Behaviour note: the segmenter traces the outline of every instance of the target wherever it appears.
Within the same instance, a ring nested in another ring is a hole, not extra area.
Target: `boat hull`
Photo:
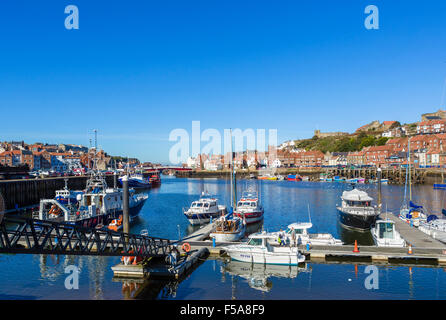
[[[339,215],[339,219],[341,224],[348,228],[350,228],[360,230],[369,230],[375,223],[378,215],[364,215],[352,214],[344,211],[340,208],[337,208]]]
[[[131,179],[131,177],[128,181],[129,188],[150,188],[151,186],[150,182],[148,181],[144,181],[136,179]],[[122,186],[122,179],[119,180],[121,184]]]
[[[230,250],[230,248],[227,252],[231,259],[237,261],[252,263],[261,264],[286,265],[297,265],[305,261],[305,257],[299,254],[297,250],[290,253],[286,252],[281,253],[279,252],[275,252],[273,253],[269,252],[265,249],[261,252],[250,251],[236,250]]]
[[[223,233],[215,232],[210,234],[210,237],[215,239],[216,242],[229,242],[236,241],[240,239],[244,236],[246,228],[244,225],[238,232],[221,232]]]
[[[247,212],[236,212],[238,211],[234,212],[234,215],[242,219],[244,217],[247,224],[253,224],[259,222],[263,220],[264,213],[263,211]]]
[[[60,219],[54,219],[50,221],[67,223],[86,228],[94,228],[99,225],[103,225],[105,226],[111,223],[115,219],[119,218],[119,216],[123,214],[123,210],[111,210],[106,213],[74,221],[69,221],[67,222],[63,220],[63,217],[60,217]],[[145,202],[144,199],[137,204],[129,209],[129,216],[130,220],[134,219],[139,213],[141,209]],[[38,225],[36,229],[39,229]]]
[[[198,213],[190,214],[184,213],[185,216],[188,220],[191,225],[201,225],[210,223],[210,218],[215,219],[221,216],[222,215],[226,214],[226,210],[222,211],[220,211],[212,213]]]

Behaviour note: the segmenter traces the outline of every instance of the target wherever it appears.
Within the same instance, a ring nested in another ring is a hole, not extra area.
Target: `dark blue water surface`
[[[379,289],[369,289],[365,288],[366,276],[365,269],[368,264],[340,263],[307,263],[299,267],[260,266],[222,260],[207,259],[195,271],[180,282],[148,281],[144,283],[124,282],[114,279],[111,267],[119,262],[120,257],[89,257],[38,255],[13,255],[1,254],[0,259],[0,299],[121,299],[132,298],[138,291],[138,298],[147,299],[360,299],[446,299],[446,274],[444,269],[432,266],[408,265],[393,266],[389,265],[378,265]],[[358,240],[360,244],[372,244],[370,234],[347,231],[339,225],[336,209],[343,191],[351,188],[348,184],[332,183],[277,181],[251,181],[243,180],[238,182],[238,194],[249,185],[258,187],[265,210],[264,229],[271,231],[279,230],[296,221],[313,221],[312,232],[328,232],[348,243]],[[148,200],[142,209],[139,219],[132,227],[132,232],[138,233],[146,228],[152,236],[174,239],[194,231],[182,213],[182,208],[187,206],[204,192],[216,195],[222,204],[230,205],[230,188],[228,180],[214,179],[178,179],[164,176],[161,187],[150,190]],[[412,189],[414,201],[424,205],[429,212],[438,213],[446,206],[446,191],[432,190],[432,186],[417,186]],[[403,200],[404,186],[383,185],[383,206],[390,211],[397,212]],[[63,272],[68,265],[79,266],[79,289],[67,290],[64,285],[67,274]],[[375,185],[360,185],[360,188],[376,199],[377,189]]]

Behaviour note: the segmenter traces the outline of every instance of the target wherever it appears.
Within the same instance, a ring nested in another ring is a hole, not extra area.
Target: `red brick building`
[[[439,119],[437,120],[433,120],[423,121],[417,124],[417,134],[428,134],[445,133],[446,131],[446,120],[443,120]]]
[[[392,152],[392,147],[387,145],[382,145],[384,146],[373,146],[365,148],[364,149],[364,164],[368,165],[381,166],[385,166],[386,164],[386,158],[388,158]]]

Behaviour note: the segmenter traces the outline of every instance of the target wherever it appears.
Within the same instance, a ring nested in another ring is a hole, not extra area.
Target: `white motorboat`
[[[216,242],[227,242],[236,241],[240,239],[244,236],[246,229],[246,222],[242,219],[238,217],[229,218],[229,219],[222,215],[216,222],[216,226],[215,231],[210,234],[210,237],[215,239]]]
[[[446,219],[438,219],[438,217],[434,215],[430,215],[427,219],[426,221],[422,221],[419,226],[418,229],[423,232],[427,234],[433,238],[440,241],[444,243],[446,243]]]
[[[401,236],[395,227],[395,223],[389,219],[383,220],[377,220],[374,226],[371,230],[372,236],[376,245],[380,247],[404,247],[406,244],[405,240]]]
[[[292,238],[292,233],[295,232],[295,245],[305,245],[308,243],[311,245],[342,245],[343,243],[341,240],[334,238],[331,234],[325,233],[310,234],[308,231],[313,226],[311,222],[306,222],[302,223],[293,223],[289,225],[283,234],[283,239],[287,245],[294,245]],[[280,232],[273,232],[268,234],[272,235],[272,240],[274,244],[278,244],[278,240]]]
[[[223,248],[230,257],[234,260],[245,262],[266,264],[289,265],[297,265],[305,261],[305,256],[299,251],[297,247],[283,246],[277,246],[270,243],[274,240],[271,235],[264,232],[250,235],[247,243],[228,246]]]
[[[192,202],[191,206],[187,209],[183,208],[183,212],[186,217],[192,225],[200,225],[205,224],[210,222],[211,217],[216,218],[226,214],[226,206],[222,205],[218,205],[218,200],[203,193],[200,199]]]

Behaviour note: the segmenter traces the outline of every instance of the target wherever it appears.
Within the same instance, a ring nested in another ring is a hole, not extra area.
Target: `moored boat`
[[[54,199],[45,199],[41,200],[38,214],[35,215],[38,219],[52,221],[69,223],[92,228],[98,225],[108,225],[112,220],[117,218],[123,214],[123,189],[108,188],[104,176],[98,172],[93,172],[87,182],[86,190],[77,195],[77,201],[74,203],[70,202],[66,204],[63,204]],[[141,209],[148,197],[146,194],[135,194],[133,189],[129,189],[129,213],[130,219],[138,215]]]
[[[417,227],[419,226],[421,222],[423,222],[427,221],[427,216],[423,209],[423,206],[418,205],[414,204],[411,200],[408,206],[405,202],[403,205],[400,209],[399,218],[406,222],[407,223]]]
[[[289,225],[286,230],[282,233],[283,239],[287,245],[305,245],[308,243],[311,245],[341,245],[344,243],[340,240],[335,238],[330,234],[326,233],[320,233],[312,234],[307,231],[313,226],[311,222],[302,222],[300,223],[293,223]],[[273,232],[268,234],[272,235],[273,243],[278,243],[277,239],[278,240],[280,232]],[[293,234],[294,232],[295,242],[293,242]]]
[[[152,187],[156,187],[161,185],[161,180],[160,173],[158,170],[155,170],[151,171],[145,172],[149,174],[149,178],[148,178],[150,183]]]
[[[255,223],[263,220],[264,215],[264,211],[263,207],[260,203],[257,192],[253,191],[245,191],[242,195],[241,199],[238,202],[235,209],[233,215],[246,220],[246,223],[249,224]]]
[[[149,179],[145,178],[144,177],[142,174],[133,174],[128,177],[128,184],[130,188],[150,188],[151,186]],[[122,186],[122,176],[119,180]]]
[[[283,246],[277,246],[270,243],[273,239],[270,235],[264,233],[251,234],[247,243],[228,246],[223,248],[226,252],[233,260],[252,263],[285,265],[297,265],[305,261],[305,257],[297,247]]]
[[[218,199],[202,193],[202,195],[199,200],[192,202],[190,207],[186,209],[183,209],[183,213],[190,223],[192,225],[200,225],[204,224],[209,223],[211,218],[216,218],[227,214],[226,206],[218,204]]]
[[[338,211],[341,224],[347,227],[362,230],[368,230],[375,222],[379,214],[379,210],[375,207],[372,207],[371,203],[373,199],[364,191],[358,190],[356,188],[350,191],[344,191],[341,197],[342,202],[341,206],[337,206]]]
[[[65,179],[65,185],[64,189],[56,190],[55,200],[64,205],[72,204],[76,204],[77,203],[79,198],[83,193],[83,191],[77,191],[69,190],[67,183],[68,183],[68,179]]]
[[[430,215],[426,220],[421,222],[418,228],[421,231],[427,234],[433,238],[440,241],[444,243],[446,243],[446,219],[440,219],[435,215]]]
[[[240,239],[245,235],[246,227],[246,222],[242,219],[238,217],[231,217],[221,216],[216,222],[215,231],[210,234],[210,238],[214,238],[216,242],[229,242],[236,241]]]
[[[382,220],[377,220],[371,230],[372,236],[376,245],[380,247],[405,247],[405,241],[396,229],[395,224],[392,220],[388,219]]]
[[[298,175],[289,174],[287,177],[287,180],[290,181],[302,181],[302,177]]]

